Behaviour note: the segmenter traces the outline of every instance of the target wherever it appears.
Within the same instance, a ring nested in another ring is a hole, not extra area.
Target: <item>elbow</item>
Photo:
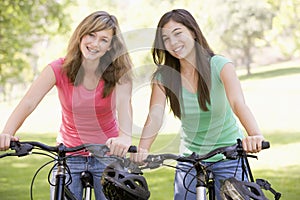
[[[147,131],[146,132],[151,135],[156,135],[159,131],[163,123],[163,113],[153,112],[153,111],[148,114],[147,119],[144,125],[143,132]]]
[[[248,110],[248,107],[244,101],[240,101],[242,102],[237,102],[232,104],[231,106],[233,111],[236,116],[240,116],[240,113],[242,113],[246,110]]]
[[[21,108],[23,109],[24,113],[26,113],[27,116],[34,111],[38,104],[39,103],[35,103],[35,101],[30,99],[24,99],[21,104]]]
[[[149,114],[147,118],[147,120],[145,124],[145,127],[153,127],[150,129],[154,130],[152,131],[157,133],[161,127],[163,123],[163,117],[159,115]]]
[[[159,105],[154,105],[156,106],[152,106],[148,115],[148,119],[152,125],[153,125],[159,129],[160,129],[161,125],[162,127],[164,116],[164,107]]]

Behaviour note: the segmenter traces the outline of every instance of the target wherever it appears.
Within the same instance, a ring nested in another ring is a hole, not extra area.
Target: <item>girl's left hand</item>
[[[262,141],[264,141],[264,137],[261,135],[255,135],[253,136],[248,136],[242,140],[243,148],[247,153],[259,153],[257,152],[261,151],[262,147]]]
[[[126,137],[118,136],[120,137],[109,138],[106,143],[110,150],[110,155],[115,155],[121,157],[127,156],[126,155],[126,154],[131,144],[131,139],[130,137]]]

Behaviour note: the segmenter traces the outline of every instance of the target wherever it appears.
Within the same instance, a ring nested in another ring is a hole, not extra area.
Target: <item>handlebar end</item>
[[[132,146],[129,147],[128,152],[131,153],[137,153],[137,147],[132,145]]]
[[[262,144],[262,149],[266,149],[270,148],[270,142],[268,141],[263,141]]]

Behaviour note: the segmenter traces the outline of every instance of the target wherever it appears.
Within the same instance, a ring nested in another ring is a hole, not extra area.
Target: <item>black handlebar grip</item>
[[[131,153],[137,153],[137,147],[132,145],[132,146],[129,147],[128,152]]]
[[[262,141],[262,149],[266,149],[270,148],[270,143],[267,141]]]
[[[19,142],[15,141],[10,141],[10,148],[12,148],[17,147]]]

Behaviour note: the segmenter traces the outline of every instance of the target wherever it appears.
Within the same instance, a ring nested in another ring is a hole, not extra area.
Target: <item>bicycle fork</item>
[[[85,200],[91,200],[93,185],[93,178],[92,174],[88,171],[85,171],[81,173],[81,177],[80,178],[82,182],[83,186],[85,189],[85,195],[84,193]]]
[[[206,200],[207,198],[207,191],[208,189],[209,199],[210,200],[214,200],[215,198],[214,181],[213,174],[204,170],[202,165],[199,163],[198,162],[195,166],[195,167],[197,174],[196,193],[196,199],[199,200]]]

